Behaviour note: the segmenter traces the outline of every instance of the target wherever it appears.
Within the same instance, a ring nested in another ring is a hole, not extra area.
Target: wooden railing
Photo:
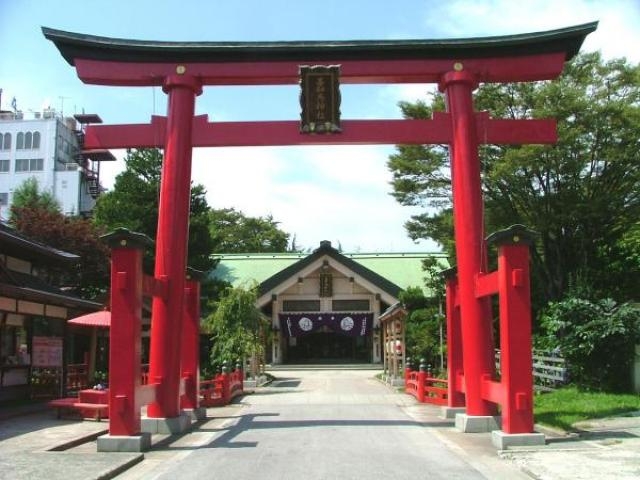
[[[553,353],[548,352],[534,351],[532,356],[533,366],[534,387],[536,391],[552,391],[568,382],[568,371],[565,359]],[[496,350],[496,369],[499,374],[500,371],[500,350]]]
[[[551,354],[538,353],[534,352],[533,357],[533,370],[535,389],[542,391],[551,391],[567,383],[568,381],[568,371],[565,359]]]
[[[225,367],[222,373],[217,374],[212,379],[200,381],[200,406],[205,407],[210,407],[221,406],[229,404],[234,397],[243,394],[243,385],[244,375],[243,370],[239,368],[228,374]]]
[[[411,366],[405,369],[405,392],[414,396],[419,402],[445,406],[449,403],[447,401],[448,395],[448,380],[431,377],[429,373],[423,368],[417,371],[411,370]]]

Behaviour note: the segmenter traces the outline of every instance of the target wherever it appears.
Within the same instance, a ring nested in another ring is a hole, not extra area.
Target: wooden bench
[[[48,406],[57,410],[57,418],[61,418],[64,413],[79,413],[84,418],[90,418],[99,421],[103,418],[108,417],[109,411],[108,404],[92,403],[80,402],[77,397],[66,397],[52,400],[48,402]]]
[[[47,403],[48,406],[56,409],[57,418],[61,418],[64,411],[66,413],[75,411],[74,404],[78,401],[78,397],[69,397],[65,398],[60,398],[52,400]]]
[[[109,413],[109,409],[108,404],[85,403],[81,402],[77,402],[73,404],[73,407],[79,410],[83,418],[92,418],[99,422],[103,418],[108,418]],[[91,415],[87,413],[91,411]]]

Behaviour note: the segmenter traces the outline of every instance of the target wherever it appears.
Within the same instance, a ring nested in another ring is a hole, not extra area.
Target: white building
[[[83,114],[64,118],[49,108],[43,112],[35,112],[27,116],[20,111],[0,111],[0,220],[4,221],[8,219],[14,191],[28,178],[33,177],[37,180],[40,190],[51,192],[60,204],[63,213],[69,215],[89,215],[94,206],[101,189],[99,179],[99,169],[100,161],[116,160],[108,151],[86,151],[82,150],[83,136],[83,126],[89,123],[101,123],[100,116]]]

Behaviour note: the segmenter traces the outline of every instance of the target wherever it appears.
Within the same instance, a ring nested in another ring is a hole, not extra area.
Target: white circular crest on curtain
[[[354,328],[354,321],[351,317],[347,316],[342,319],[340,323],[340,326],[342,330],[349,331]]]
[[[304,331],[308,331],[312,330],[313,326],[313,324],[312,320],[307,317],[302,317],[299,321],[298,323],[300,328]]]

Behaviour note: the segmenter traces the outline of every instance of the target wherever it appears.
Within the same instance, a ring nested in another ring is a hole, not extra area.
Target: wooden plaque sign
[[[300,66],[300,83],[301,87],[300,102],[302,110],[300,130],[304,133],[336,133],[341,131],[340,124],[340,97],[339,84],[340,66]]]

